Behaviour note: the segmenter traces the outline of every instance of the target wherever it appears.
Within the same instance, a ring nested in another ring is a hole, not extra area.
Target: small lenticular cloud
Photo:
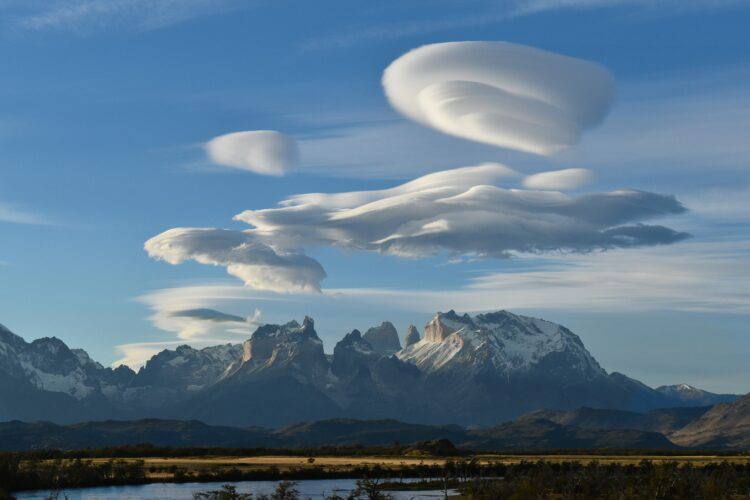
[[[543,172],[525,177],[523,181],[523,186],[530,189],[557,190],[574,189],[591,183],[594,179],[594,174],[590,170],[582,168],[571,168],[562,170]]]
[[[553,154],[577,143],[583,130],[599,124],[608,112],[614,97],[614,82],[608,71],[597,64],[524,46],[501,42],[449,42],[422,46],[398,58],[385,70],[382,81],[386,95],[393,107],[407,117],[444,133],[491,145],[543,155]]]
[[[327,276],[322,267],[316,260],[297,251],[276,249],[264,243],[253,232],[211,228],[173,228],[151,238],[144,244],[144,248],[151,258],[165,261],[175,266],[191,259],[202,264],[226,267],[228,273],[243,280],[248,287],[260,290],[302,293],[320,292],[320,282]]]
[[[298,164],[299,160],[299,154],[298,147],[294,139],[279,132],[268,130],[233,132],[212,139],[204,146],[212,162],[228,167],[250,171],[258,174],[265,175],[281,176]]]

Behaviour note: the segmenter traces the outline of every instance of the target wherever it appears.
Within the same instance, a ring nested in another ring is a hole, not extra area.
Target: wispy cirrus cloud
[[[537,256],[524,267],[512,272],[494,272],[490,270],[469,279],[462,285],[440,288],[331,288],[315,296],[281,298],[277,295],[257,292],[240,285],[224,284],[199,284],[156,290],[149,294],[150,300],[165,304],[190,304],[216,308],[236,314],[254,304],[263,303],[264,310],[281,322],[290,309],[290,302],[301,314],[320,315],[332,311],[365,310],[374,315],[369,321],[386,319],[391,315],[422,317],[438,310],[454,309],[470,312],[480,312],[502,309],[549,309],[585,312],[684,311],[736,314],[750,314],[750,290],[746,285],[750,277],[750,240],[737,242],[698,241],[685,243],[679,247],[656,247],[602,254],[573,254],[554,256]],[[329,323],[335,318],[321,318]]]
[[[4,222],[21,224],[45,225],[51,223],[48,219],[40,215],[26,210],[18,205],[4,202],[0,202],[0,222]]]
[[[14,26],[26,30],[46,30],[69,31],[84,33],[95,32],[112,27],[141,30],[152,30],[184,22],[197,17],[225,12],[245,7],[248,3],[237,0],[63,0],[48,2],[31,0],[25,1],[16,1],[10,0],[0,5]]]
[[[513,16],[529,15],[552,10],[574,9],[578,10],[604,8],[622,6],[630,6],[648,9],[654,11],[679,12],[723,8],[750,4],[747,0],[517,0],[514,8],[511,12]]]
[[[668,15],[707,10],[723,9],[750,5],[750,0],[514,0],[500,3],[488,0],[478,3],[480,8],[485,7],[481,14],[444,16],[432,19],[425,16],[418,20],[404,21],[395,21],[389,24],[363,26],[359,29],[327,36],[321,36],[305,41],[304,48],[313,50],[350,47],[365,43],[411,37],[450,30],[495,24],[521,17],[534,15],[552,11],[571,10],[588,10],[618,7],[631,8],[638,12],[647,12],[655,14]]]
[[[112,366],[124,364],[134,368],[141,366],[153,356],[164,349],[173,349],[181,345],[188,344],[195,348],[200,348],[229,343],[239,343],[247,339],[250,335],[261,323],[261,311],[257,308],[253,309],[248,307],[248,303],[253,298],[247,295],[240,306],[231,304],[231,294],[218,295],[214,293],[217,287],[204,286],[198,294],[193,287],[185,287],[155,291],[136,298],[153,312],[147,319],[157,328],[174,336],[174,340],[126,343],[114,346],[120,357]],[[238,313],[231,314],[218,309],[230,306]],[[239,315],[249,310],[253,312],[248,316]]]
[[[607,171],[628,182],[641,182],[645,174],[652,178],[654,172],[683,176],[686,170],[699,174],[723,170],[728,174],[725,179],[734,179],[747,171],[750,145],[745,136],[750,124],[750,65],[721,67],[686,73],[658,73],[618,84],[618,100],[604,124],[584,134],[579,145],[552,157],[544,158],[544,163],[532,155],[459,139],[407,120],[386,120],[372,112],[361,116],[355,125],[342,120],[340,127],[329,121],[309,119],[312,124],[319,123],[328,133],[304,138],[300,142],[304,168],[309,171],[331,175],[402,178],[453,165],[498,160],[509,162],[518,168],[535,169],[556,165],[561,169],[574,165],[588,168],[599,173]],[[723,177],[712,175],[704,179],[708,183],[719,182]]]

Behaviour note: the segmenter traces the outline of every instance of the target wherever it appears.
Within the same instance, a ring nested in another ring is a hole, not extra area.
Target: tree
[[[296,484],[295,482],[287,481],[281,481],[277,486],[274,492],[271,496],[271,500],[299,500],[299,491],[295,488]]]
[[[356,498],[363,498],[366,500],[390,500],[393,498],[390,494],[381,492],[379,481],[367,478],[365,478],[357,481],[357,487],[352,494]]]
[[[193,500],[253,500],[253,494],[248,494],[238,493],[236,487],[229,484],[223,485],[221,490],[216,490],[193,493]]]

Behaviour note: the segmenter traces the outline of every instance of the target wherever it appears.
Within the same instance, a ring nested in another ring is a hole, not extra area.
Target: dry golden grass
[[[151,477],[160,477],[168,475],[166,469],[174,466],[191,472],[224,470],[234,468],[244,471],[265,469],[274,466],[283,471],[291,469],[322,467],[330,470],[345,471],[364,466],[372,467],[377,465],[384,468],[397,469],[403,466],[426,465],[443,465],[448,459],[464,460],[470,457],[437,458],[433,457],[407,457],[359,456],[353,457],[331,456],[316,456],[314,462],[310,462],[308,456],[255,456],[249,457],[212,456],[208,457],[176,457],[172,458],[152,457],[142,457],[145,463],[145,467]],[[687,455],[682,456],[620,455],[513,455],[487,454],[474,456],[481,464],[500,463],[510,464],[522,461],[533,461],[542,460],[550,462],[560,462],[573,461],[587,464],[595,461],[601,464],[636,464],[642,460],[649,460],[655,463],[675,461],[696,466],[725,461],[733,463],[748,463],[750,456],[709,456]],[[92,460],[96,462],[106,462],[106,457]],[[127,461],[140,460],[130,457]]]
[[[190,472],[226,470],[236,468],[242,471],[263,470],[276,466],[281,471],[292,469],[323,467],[330,470],[345,471],[364,466],[372,467],[377,466],[390,469],[398,469],[403,466],[426,465],[443,465],[446,460],[441,458],[390,457],[372,456],[342,457],[338,456],[328,457],[322,457],[316,456],[314,462],[310,462],[308,456],[259,456],[245,457],[223,456],[211,456],[207,457],[150,457],[130,458],[122,459],[130,462],[142,459],[148,476],[154,478],[171,476],[167,469],[171,467],[176,467]],[[110,458],[95,458],[91,462],[100,463],[107,462]]]

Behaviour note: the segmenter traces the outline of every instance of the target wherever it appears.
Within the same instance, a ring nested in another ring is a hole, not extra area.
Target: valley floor
[[[595,498],[667,498],[672,499],[745,498],[750,490],[750,457],[746,454],[692,454],[589,451],[580,453],[512,454],[465,454],[458,456],[437,456],[412,451],[399,455],[363,448],[348,454],[325,454],[321,449],[273,454],[262,451],[256,455],[223,453],[199,455],[201,450],[189,450],[169,449],[154,449],[150,452],[134,453],[132,448],[122,448],[118,458],[111,458],[100,450],[85,450],[63,453],[51,451],[0,454],[0,498],[7,498],[7,492],[76,490],[86,488],[175,483],[250,484],[277,484],[281,481],[347,480],[353,484],[361,480],[377,489],[422,488],[431,490],[454,489],[475,500],[507,498],[519,492],[529,495],[520,498]],[[420,484],[403,485],[409,478]]]
[[[699,467],[722,462],[745,465],[750,463],[750,458],[747,454],[727,455],[710,455],[590,454],[479,454],[471,456],[445,457],[374,456],[279,456],[275,455],[242,457],[234,456],[165,457],[91,458],[92,465],[101,466],[115,460],[142,467],[148,480],[168,481],[173,479],[177,470],[190,475],[219,474],[235,470],[245,473],[261,473],[275,469],[293,479],[295,475],[303,477],[320,472],[345,476],[351,473],[356,478],[364,468],[384,471],[384,475],[399,474],[402,470],[442,468],[448,463],[472,462],[479,466],[508,465],[540,461],[552,464],[559,463],[599,464],[636,465],[646,460],[654,464],[675,463]],[[424,474],[430,474],[426,469]]]

